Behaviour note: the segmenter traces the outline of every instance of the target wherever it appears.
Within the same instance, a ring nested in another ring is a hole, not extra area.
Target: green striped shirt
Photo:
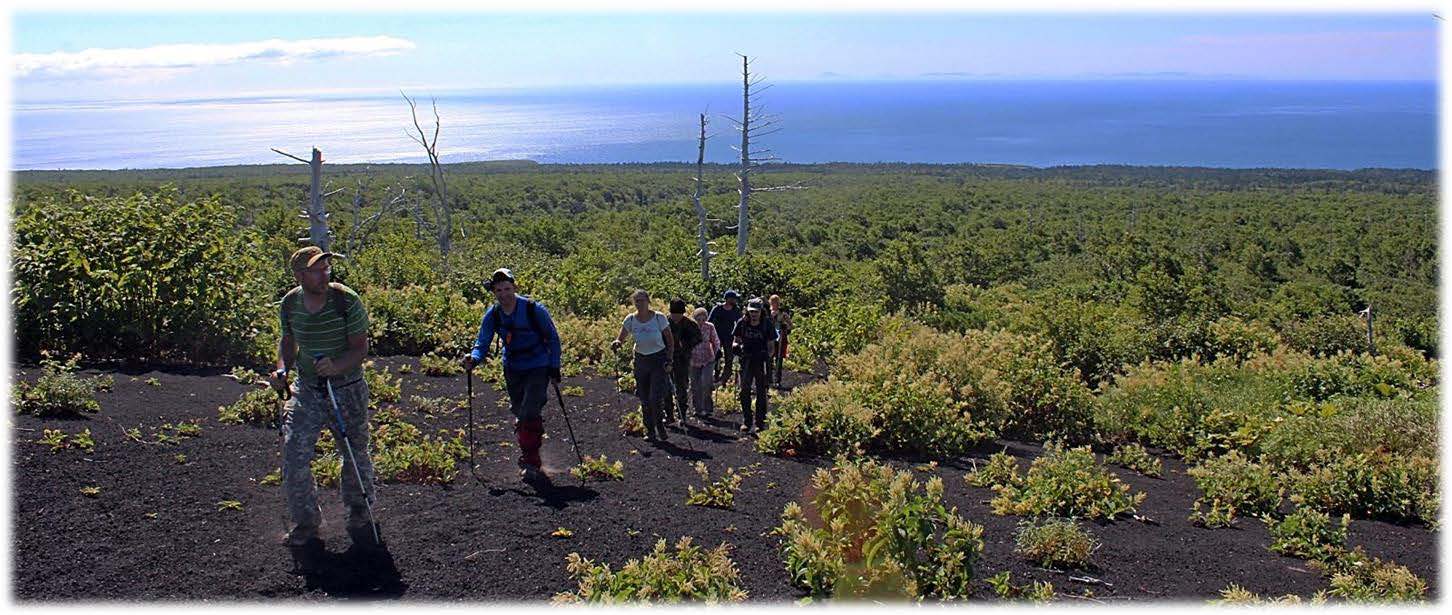
[[[298,351],[293,363],[299,376],[307,382],[315,381],[316,375],[313,356],[320,354],[335,359],[346,351],[348,336],[367,332],[369,327],[367,312],[356,292],[345,286],[339,285],[347,298],[348,307],[346,320],[339,317],[337,308],[333,305],[336,293],[329,289],[324,307],[315,313],[308,313],[305,307],[301,287],[297,287],[284,296],[280,308],[281,330],[286,334],[292,335]],[[346,383],[362,376],[360,367],[333,379],[338,383]]]

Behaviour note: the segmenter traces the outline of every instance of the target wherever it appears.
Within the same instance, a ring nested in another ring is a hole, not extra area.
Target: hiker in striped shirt
[[[373,465],[369,452],[368,407],[369,391],[363,377],[362,363],[368,352],[368,315],[357,293],[344,285],[330,282],[331,261],[336,255],[311,245],[295,251],[288,262],[299,285],[282,298],[279,314],[282,336],[279,342],[277,370],[268,377],[274,388],[291,391],[284,418],[283,483],[288,508],[295,525],[288,537],[289,545],[302,546],[317,538],[321,517],[311,465],[320,431],[325,427],[332,431],[335,445],[341,450],[344,441],[337,427],[327,385],[329,381],[345,425],[352,455],[340,454],[344,465],[340,477],[342,498],[348,509],[347,530],[355,544],[371,545],[373,536],[368,504],[376,500]],[[289,387],[287,374],[295,369],[297,377]],[[357,472],[351,463],[357,461]]]

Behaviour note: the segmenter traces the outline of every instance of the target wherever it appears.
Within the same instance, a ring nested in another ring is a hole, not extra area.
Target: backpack
[[[524,302],[524,309],[530,329],[535,333],[537,342],[535,347],[529,349],[529,353],[533,354],[539,346],[544,346],[546,337],[538,321],[536,301],[521,296],[520,301]],[[491,310],[492,323],[495,334],[501,339],[501,348],[508,344],[501,329],[503,325],[499,306],[495,305]]]

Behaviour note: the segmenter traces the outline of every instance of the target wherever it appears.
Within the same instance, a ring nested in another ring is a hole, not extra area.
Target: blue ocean
[[[1426,82],[1294,82],[1161,80],[1045,81],[940,80],[905,82],[779,82],[759,97],[781,130],[754,143],[790,163],[855,162],[991,163],[1039,166],[1098,164],[1352,169],[1373,167],[1433,169],[1437,168],[1437,84]],[[26,102],[14,106],[12,169],[141,169],[287,162],[269,149],[275,147],[303,156],[316,145],[332,163],[424,162],[423,152],[405,133],[413,127],[406,102],[394,94],[266,97],[170,101]],[[499,91],[448,91],[435,95],[442,126],[439,146],[445,162],[526,158],[544,163],[695,162],[698,113],[708,113],[708,161],[731,162],[740,136],[726,118],[741,116],[739,84],[627,86]],[[421,120],[432,130],[427,91],[411,91],[420,101]]]

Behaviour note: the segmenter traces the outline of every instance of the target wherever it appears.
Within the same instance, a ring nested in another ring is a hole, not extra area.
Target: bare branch
[[[269,148],[273,151],[284,156],[294,159],[305,164],[311,164],[310,160],[306,160],[288,153],[282,151],[276,148]]]

